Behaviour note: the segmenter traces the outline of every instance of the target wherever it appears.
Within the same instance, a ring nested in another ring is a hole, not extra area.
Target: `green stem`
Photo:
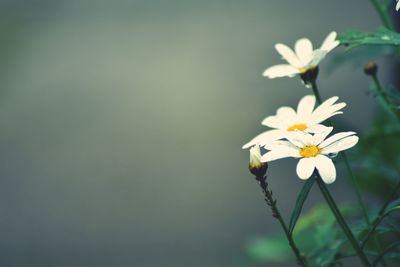
[[[363,248],[366,244],[369,239],[370,238],[377,227],[385,217],[385,213],[386,209],[394,197],[396,196],[397,192],[400,188],[400,181],[395,187],[389,196],[386,200],[384,204],[381,208],[376,217],[372,223],[372,227],[371,228],[365,236],[364,240],[362,242],[361,247]]]
[[[356,193],[356,197],[360,207],[361,207],[363,215],[367,224],[371,226],[371,222],[369,218],[367,209],[362,198],[361,192],[356,178],[352,170],[348,159],[346,154],[343,150],[340,154],[345,164],[346,169],[350,177],[351,182]],[[312,89],[315,96],[319,104],[322,104],[322,100],[315,80],[312,83]],[[375,238],[375,242],[377,247],[380,252],[381,250],[381,245],[379,240]],[[386,262],[383,260],[382,262],[384,266],[386,266]],[[332,123],[329,119],[328,122],[331,126],[333,124]]]
[[[346,153],[343,151],[339,154],[341,155],[344,162],[347,170],[351,178],[351,180],[355,189],[356,194],[359,204],[362,208],[363,214],[366,222],[370,227],[371,223],[369,216],[368,217],[368,212],[364,203],[362,200],[362,197],[359,188],[359,186],[348,161]],[[376,236],[374,236],[374,242],[377,248],[378,252],[382,252],[382,247],[380,238]],[[384,267],[388,267],[387,263],[383,258],[382,260],[382,264]]]
[[[362,199],[361,193],[359,187],[357,180],[351,168],[349,161],[345,152],[343,150],[340,154],[345,164],[346,169],[349,174],[352,183],[355,190],[358,202],[362,209],[364,218],[368,225],[371,223],[369,218],[367,209]]]
[[[376,88],[378,95],[379,96],[381,100],[381,104],[383,105],[385,109],[390,110],[396,117],[399,123],[400,121],[400,110],[396,108],[395,104],[393,103],[383,89],[379,80],[376,74],[375,75],[371,75],[372,78]]]
[[[321,178],[319,174],[317,174],[317,181],[319,188],[335,217],[338,223],[342,229],[347,238],[353,247],[357,255],[365,267],[366,266],[371,267],[371,264],[370,264],[368,259],[364,253],[358,242],[354,236],[351,230],[347,224],[344,218],[327,188]]]
[[[385,248],[385,250],[384,251],[380,253],[374,261],[373,264],[373,266],[377,266],[377,264],[381,261],[383,261],[384,255],[391,251],[393,249],[399,246],[400,246],[400,241],[398,241]]]
[[[370,224],[370,223],[367,210],[362,198],[358,183],[356,178],[351,168],[345,152],[343,151],[339,153],[342,157],[346,167],[347,171],[349,174],[352,183],[356,193],[357,200],[361,208],[362,208],[363,214],[367,223]],[[312,89],[315,96],[317,100],[320,105],[322,104],[322,100],[316,83],[315,80],[312,84]],[[331,126],[333,122],[328,121]]]
[[[322,99],[319,92],[316,82],[317,81],[314,81],[310,84],[312,85],[311,87],[316,98],[319,105],[323,104],[322,103]]]
[[[371,3],[374,7],[378,13],[379,16],[384,26],[389,29],[393,31],[395,30],[394,25],[391,19],[388,14],[387,10],[384,9],[384,6],[383,6],[375,0],[370,0]]]
[[[296,257],[297,261],[298,264],[303,267],[309,267],[309,266],[306,260],[302,255],[295,242],[285,222],[278,209],[276,204],[276,200],[273,199],[272,193],[268,188],[268,184],[266,181],[267,176],[262,176],[264,177],[256,177],[256,178],[260,185],[264,194],[267,205],[271,207],[273,217],[274,217],[278,220],[281,225],[288,240],[290,246],[292,250]]]

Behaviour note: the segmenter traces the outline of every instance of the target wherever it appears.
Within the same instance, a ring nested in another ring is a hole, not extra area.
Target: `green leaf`
[[[299,217],[300,217],[301,212],[305,201],[313,185],[316,180],[315,177],[311,177],[304,185],[297,198],[295,206],[293,212],[292,212],[290,221],[289,226],[289,233],[292,234]]]
[[[356,236],[358,236],[360,240],[361,240],[364,235],[370,230],[371,226],[364,223],[359,224],[361,225],[357,225],[353,227],[352,228],[352,229]],[[390,233],[394,233],[399,231],[393,227],[389,226],[381,225],[375,228],[374,233],[380,235]]]
[[[287,240],[283,234],[281,235],[272,236],[264,238],[257,238],[249,242],[246,247],[246,253],[250,260],[254,262],[282,262],[291,258],[292,252]]]
[[[383,112],[379,112],[373,124],[354,149],[348,154],[354,159],[353,164],[358,167],[355,168],[356,176],[362,178],[358,180],[361,189],[374,194],[386,200],[387,192],[391,192],[392,186],[399,180],[400,158],[397,153],[400,149],[400,128],[397,122]]]
[[[341,44],[346,45],[353,47],[364,45],[393,45],[397,46],[400,45],[400,34],[387,29],[388,28],[379,28],[377,31],[373,32],[352,31],[339,35],[338,38]]]
[[[391,202],[386,209],[385,212],[384,216],[386,216],[395,211],[400,209],[400,198],[398,199],[397,199]]]

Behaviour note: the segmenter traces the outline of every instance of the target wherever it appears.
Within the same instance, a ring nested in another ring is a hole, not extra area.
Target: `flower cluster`
[[[274,128],[259,135],[243,146],[243,148],[251,148],[251,152],[257,151],[259,153],[258,145],[262,147],[267,151],[260,159],[261,162],[269,162],[280,159],[290,157],[300,159],[297,165],[296,171],[299,178],[305,180],[311,177],[316,168],[325,183],[329,184],[334,182],[336,178],[336,169],[331,159],[339,152],[351,148],[358,142],[358,138],[355,132],[341,132],[328,137],[329,134],[333,131],[333,127],[329,127],[325,126],[321,123],[331,117],[342,113],[341,109],[345,107],[345,103],[336,103],[339,97],[333,97],[327,100],[314,109],[315,99],[314,95],[307,95],[300,100],[296,111],[290,107],[282,107],[278,109],[276,115],[265,118],[261,124]]]
[[[333,130],[333,127],[327,127],[321,123],[336,115],[344,113],[340,111],[347,105],[342,102],[337,102],[339,98],[335,96],[328,99],[315,108],[316,100],[315,95],[306,95],[299,102],[296,110],[290,107],[285,106],[278,109],[275,115],[267,117],[262,121],[263,125],[272,128],[260,134],[244,145],[243,149],[250,148],[251,157],[254,165],[255,159],[265,163],[279,159],[290,157],[299,159],[296,170],[298,177],[305,180],[311,177],[316,169],[323,181],[328,184],[333,183],[336,178],[336,170],[332,158],[341,151],[351,148],[359,141],[355,132],[341,132],[328,137]],[[318,73],[318,65],[329,52],[339,45],[336,32],[331,32],[326,38],[319,49],[314,50],[310,40],[303,38],[296,42],[294,51],[285,45],[276,43],[275,48],[289,64],[278,65],[268,68],[262,75],[271,78],[300,75],[307,86],[306,78],[313,74],[314,82]],[[266,151],[265,155],[261,155],[259,146],[263,147]]]

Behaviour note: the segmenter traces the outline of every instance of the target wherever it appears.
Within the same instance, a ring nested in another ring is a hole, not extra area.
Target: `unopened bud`
[[[316,81],[318,76],[319,70],[318,66],[310,69],[309,69],[303,73],[300,74],[300,76],[304,84],[307,88],[311,88],[312,86]]]
[[[377,74],[378,67],[376,63],[372,62],[367,63],[364,67],[364,71],[366,75],[372,76],[376,76]]]
[[[250,149],[250,156],[249,169],[251,173],[257,177],[263,177],[266,173],[268,166],[269,165],[265,162],[261,162],[261,155],[260,148],[258,144],[257,144],[251,148]]]

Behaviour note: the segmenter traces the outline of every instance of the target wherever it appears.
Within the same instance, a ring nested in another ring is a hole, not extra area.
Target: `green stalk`
[[[370,0],[371,4],[373,5],[377,12],[384,26],[389,29],[393,31],[395,31],[394,25],[391,19],[388,14],[387,10],[385,10],[384,6],[383,6],[376,0]]]
[[[285,222],[278,209],[276,204],[276,200],[273,199],[272,193],[268,188],[268,184],[266,181],[267,176],[263,176],[261,177],[256,177],[256,178],[260,185],[264,194],[265,200],[267,204],[267,205],[271,207],[273,217],[277,219],[281,225],[288,240],[290,246],[292,250],[296,257],[297,261],[298,264],[303,267],[309,267],[309,266],[306,260],[302,255],[289,231],[289,230]]]
[[[321,192],[329,206],[337,221],[340,226],[345,234],[347,238],[353,247],[357,255],[363,264],[363,265],[367,267],[371,267],[371,264],[370,264],[368,259],[364,253],[360,245],[354,236],[351,230],[347,224],[344,218],[327,188],[321,178],[319,174],[317,174],[317,182]]]
[[[399,246],[400,246],[400,241],[398,241],[385,248],[385,250],[384,251],[380,253],[374,261],[373,264],[374,267],[378,265],[377,264],[381,261],[383,261],[384,255],[391,251],[393,249]]]
[[[362,247],[364,247],[376,228],[385,217],[385,213],[386,209],[394,197],[396,196],[397,192],[400,188],[400,181],[395,187],[389,196],[386,200],[384,204],[381,208],[377,215],[372,224],[372,226],[368,233],[366,234],[361,246]]]
[[[385,109],[390,110],[396,117],[399,123],[400,123],[400,110],[396,108],[394,104],[387,95],[383,89],[379,80],[376,73],[375,75],[371,75],[372,78],[376,88],[378,94],[381,100],[381,104],[383,105]]]
[[[311,83],[311,87],[316,98],[319,105],[323,104],[322,103],[322,99],[319,92],[317,85],[315,80]]]
[[[370,223],[367,210],[362,198],[358,183],[356,178],[351,168],[345,152],[343,151],[339,153],[341,155],[346,167],[347,172],[348,172],[352,183],[356,193],[357,200],[363,212],[363,216],[364,216],[367,223],[370,224]],[[322,100],[317,86],[316,81],[312,82],[312,89],[315,96],[317,100],[318,104],[322,105]],[[328,121],[331,126],[333,122]]]
[[[340,154],[345,164],[346,169],[350,177],[351,182],[355,191],[357,200],[362,210],[362,213],[367,224],[367,225],[371,225],[371,222],[368,215],[368,211],[366,207],[362,198],[361,192],[356,178],[352,170],[348,159],[346,154],[343,150]],[[322,100],[316,83],[316,79],[311,83],[313,92],[319,104],[322,104]],[[380,242],[380,240],[376,238],[374,238],[377,247],[380,252],[382,250]],[[386,263],[383,258],[382,262],[383,266],[386,267]],[[329,124],[332,125],[332,121],[328,120]]]
[[[359,187],[357,180],[352,170],[348,160],[346,154],[343,150],[340,154],[345,164],[346,169],[351,179],[353,186],[355,189],[356,194],[358,202],[362,209],[364,218],[368,225],[371,223],[369,218],[367,209],[362,199],[361,193]]]

